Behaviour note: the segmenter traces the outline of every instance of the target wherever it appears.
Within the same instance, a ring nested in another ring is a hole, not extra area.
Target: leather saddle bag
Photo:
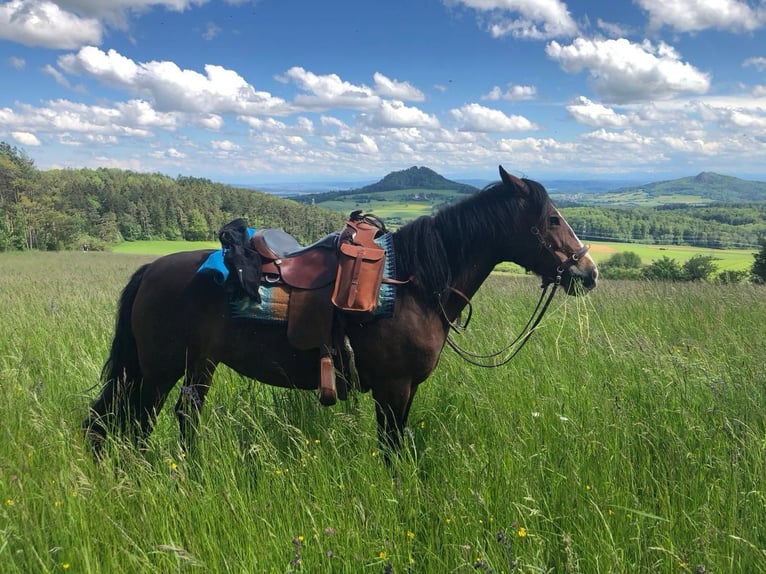
[[[339,259],[335,284],[332,296],[332,302],[340,310],[348,313],[371,316],[377,307],[380,288],[382,283],[385,263],[385,250],[375,245],[360,245],[341,241],[339,248]]]

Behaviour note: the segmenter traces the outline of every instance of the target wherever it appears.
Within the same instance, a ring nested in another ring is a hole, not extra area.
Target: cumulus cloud
[[[277,79],[284,81],[291,81],[308,94],[300,94],[295,98],[294,103],[307,110],[325,110],[337,107],[352,109],[368,109],[379,106],[381,99],[370,87],[363,85],[359,86],[343,80],[336,74],[318,75],[299,67],[292,67],[282,76]]]
[[[213,140],[209,143],[213,149],[226,152],[237,151],[242,147],[235,143],[228,140]]]
[[[753,7],[746,2],[735,0],[675,0],[671,2],[664,0],[635,0],[639,5],[650,14],[650,27],[657,28],[668,26],[680,32],[694,32],[712,28],[733,31],[751,31],[762,27],[766,22],[766,9],[761,1],[758,7]]]
[[[576,35],[578,28],[571,16],[566,5],[558,0],[455,0],[460,4],[489,15],[488,29],[493,36],[498,37],[509,35],[521,38],[540,40],[558,37],[567,37]]]
[[[24,146],[37,146],[42,145],[40,141],[34,134],[27,132],[15,131],[11,133],[12,138],[20,144]]]
[[[389,78],[379,72],[375,72],[374,77],[374,83],[375,91],[382,96],[404,101],[425,101],[425,96],[422,91],[413,86],[408,82],[401,82],[397,80]]]
[[[594,90],[608,102],[623,103],[672,98],[680,94],[705,94],[710,86],[710,77],[690,64],[681,60],[677,52],[670,46],[661,42],[656,46],[647,40],[638,45],[625,39],[611,40],[577,38],[572,44],[565,46],[553,40],[545,48],[548,56],[559,63],[562,69],[569,73],[578,73],[587,68]]]
[[[58,4],[48,0],[11,0],[0,5],[0,39],[8,40],[30,46],[39,46],[54,49],[70,49],[77,48],[85,44],[101,44],[103,31],[102,26],[97,19],[90,17],[82,17],[62,9]]]
[[[270,114],[277,115],[290,113],[292,109],[285,101],[266,92],[258,91],[236,72],[216,65],[204,65],[205,75],[193,70],[182,69],[171,61],[155,61],[137,63],[113,50],[106,52],[92,46],[87,46],[72,54],[61,56],[58,60],[59,67],[67,73],[88,75],[107,85],[122,88],[152,101],[159,111],[177,111],[191,113],[220,114],[230,113],[251,114]]]
[[[152,129],[174,130],[178,122],[178,115],[158,112],[150,107],[146,102],[138,100],[117,103],[110,107],[97,105],[91,106],[66,100],[53,100],[40,107],[24,104],[19,106],[18,110],[0,109],[0,123],[21,132],[31,132],[55,134],[65,134],[71,138],[73,133],[84,139],[89,136],[121,136],[146,138],[153,135]]]
[[[459,130],[473,132],[513,132],[533,130],[539,129],[536,125],[523,116],[515,115],[509,116],[499,110],[488,108],[472,102],[457,109],[451,110],[451,115],[459,123]]]
[[[566,106],[567,112],[579,123],[591,126],[600,126],[616,128],[625,128],[632,124],[636,118],[626,115],[617,113],[613,109],[594,102],[585,97],[580,96],[575,103]]]
[[[534,86],[518,85],[509,85],[507,90],[503,91],[499,86],[494,86],[490,92],[482,96],[483,100],[497,101],[502,99],[514,102],[533,99],[536,95],[536,89]]]
[[[368,113],[361,114],[360,119],[363,124],[379,127],[417,127],[434,129],[439,127],[439,120],[434,116],[426,113],[418,108],[406,106],[401,101],[382,101],[378,108]]]

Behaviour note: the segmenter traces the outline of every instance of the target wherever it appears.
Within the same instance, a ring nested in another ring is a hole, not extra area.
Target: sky
[[[424,165],[450,178],[498,179],[497,166],[533,179],[631,179],[653,181],[710,172],[766,181],[766,0],[261,0],[0,0],[0,139],[25,151],[40,169],[108,167],[200,177],[233,184],[378,179],[389,172]]]

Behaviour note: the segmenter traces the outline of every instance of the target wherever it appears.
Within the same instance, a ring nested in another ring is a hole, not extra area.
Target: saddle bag
[[[342,242],[339,249],[339,261],[332,299],[333,304],[342,311],[362,315],[371,315],[377,307],[379,293],[383,279],[385,260],[385,250],[375,245],[360,245]]]

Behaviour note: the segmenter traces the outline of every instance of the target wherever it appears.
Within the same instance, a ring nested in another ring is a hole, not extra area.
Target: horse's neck
[[[471,299],[482,285],[499,261],[492,255],[493,249],[477,249],[474,255],[463,259],[453,271],[453,282],[451,288],[458,291],[458,294],[452,293],[444,306],[447,317],[451,322],[458,317],[467,304],[466,298]]]

